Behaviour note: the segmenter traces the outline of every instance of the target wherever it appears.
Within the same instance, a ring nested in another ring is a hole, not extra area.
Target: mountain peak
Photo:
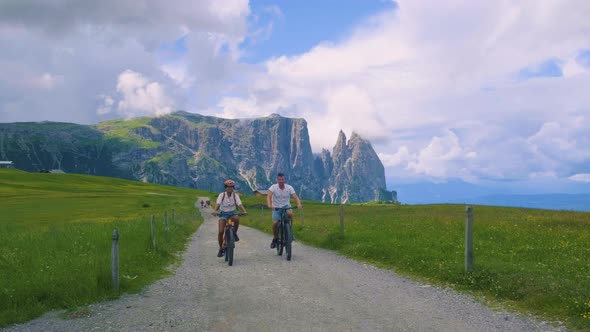
[[[350,138],[350,141],[356,140],[360,140],[364,141],[364,139],[357,133],[353,131]]]

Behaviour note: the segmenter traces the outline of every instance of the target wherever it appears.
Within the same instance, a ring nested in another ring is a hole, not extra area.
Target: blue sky
[[[249,23],[253,30],[272,26],[271,31],[260,37],[246,38],[244,45],[246,50],[244,61],[258,63],[273,57],[296,55],[304,53],[322,42],[335,42],[346,38],[349,32],[360,22],[366,18],[386,10],[394,10],[396,5],[393,1],[383,0],[331,0],[315,1],[312,5],[299,1],[278,1],[265,0],[251,2],[252,14],[249,19]]]
[[[530,66],[523,68],[519,73],[519,79],[524,80],[537,77],[559,77],[563,76],[563,73],[560,60],[556,59],[550,59],[545,61],[538,65]]]
[[[179,110],[228,118],[262,117],[274,113],[307,120],[313,152],[332,148],[341,129],[349,138],[353,131],[370,140],[385,166],[389,190],[409,183],[445,183],[460,189],[458,182],[510,193],[590,192],[590,66],[590,2],[583,0],[551,1],[453,1],[405,0],[291,1],[203,0],[70,2],[63,0],[42,3],[10,0],[0,2],[0,122],[29,121],[65,121],[90,124],[109,119],[160,115]]]

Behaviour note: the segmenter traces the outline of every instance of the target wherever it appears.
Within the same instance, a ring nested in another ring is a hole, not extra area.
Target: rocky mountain
[[[391,201],[394,199],[385,189],[386,185],[385,183],[384,168],[380,160],[369,142],[363,139],[357,134],[353,132],[352,136],[348,142],[344,133],[340,130],[336,145],[334,146],[331,163],[328,163],[327,167],[324,171],[325,174],[330,174],[327,185],[322,188],[322,201],[327,202],[359,202],[366,201],[366,197],[372,197],[377,201]]]
[[[307,125],[304,119],[285,118],[278,115],[254,119],[226,119],[183,112],[177,112],[165,116],[106,121],[93,126],[49,122],[0,124],[0,160],[12,160],[16,168],[31,171],[43,169],[61,169],[67,172],[120,177],[148,182],[220,191],[224,179],[231,178],[237,181],[239,189],[246,194],[256,189],[266,189],[274,182],[277,172],[285,172],[288,181],[303,199],[335,203],[375,201],[396,201],[395,192],[386,191],[383,165],[368,141],[353,133],[349,141],[342,131],[331,154],[327,149],[316,155],[312,154]]]

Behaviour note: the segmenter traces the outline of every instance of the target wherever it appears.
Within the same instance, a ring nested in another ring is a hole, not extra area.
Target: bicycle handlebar
[[[293,209],[298,209],[298,207],[296,206],[294,207],[287,207],[275,208],[271,208],[275,211],[279,211]]]
[[[248,215],[248,213],[246,213],[240,212],[236,214],[232,214],[231,216],[236,215],[241,216]],[[212,215],[217,216],[219,216],[221,213],[218,211],[214,211],[213,210]]]

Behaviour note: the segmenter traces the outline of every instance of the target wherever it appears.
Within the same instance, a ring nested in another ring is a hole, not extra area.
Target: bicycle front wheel
[[[286,258],[287,260],[291,260],[292,252],[292,229],[290,223],[286,223],[285,226],[285,242]]]
[[[280,256],[282,256],[283,252],[284,242],[284,224],[282,223],[280,223],[279,228],[279,237],[277,245],[277,254]]]
[[[232,267],[233,264],[235,241],[233,229],[228,229],[228,230],[226,234],[227,243],[226,250],[226,261],[228,261],[228,265]]]

